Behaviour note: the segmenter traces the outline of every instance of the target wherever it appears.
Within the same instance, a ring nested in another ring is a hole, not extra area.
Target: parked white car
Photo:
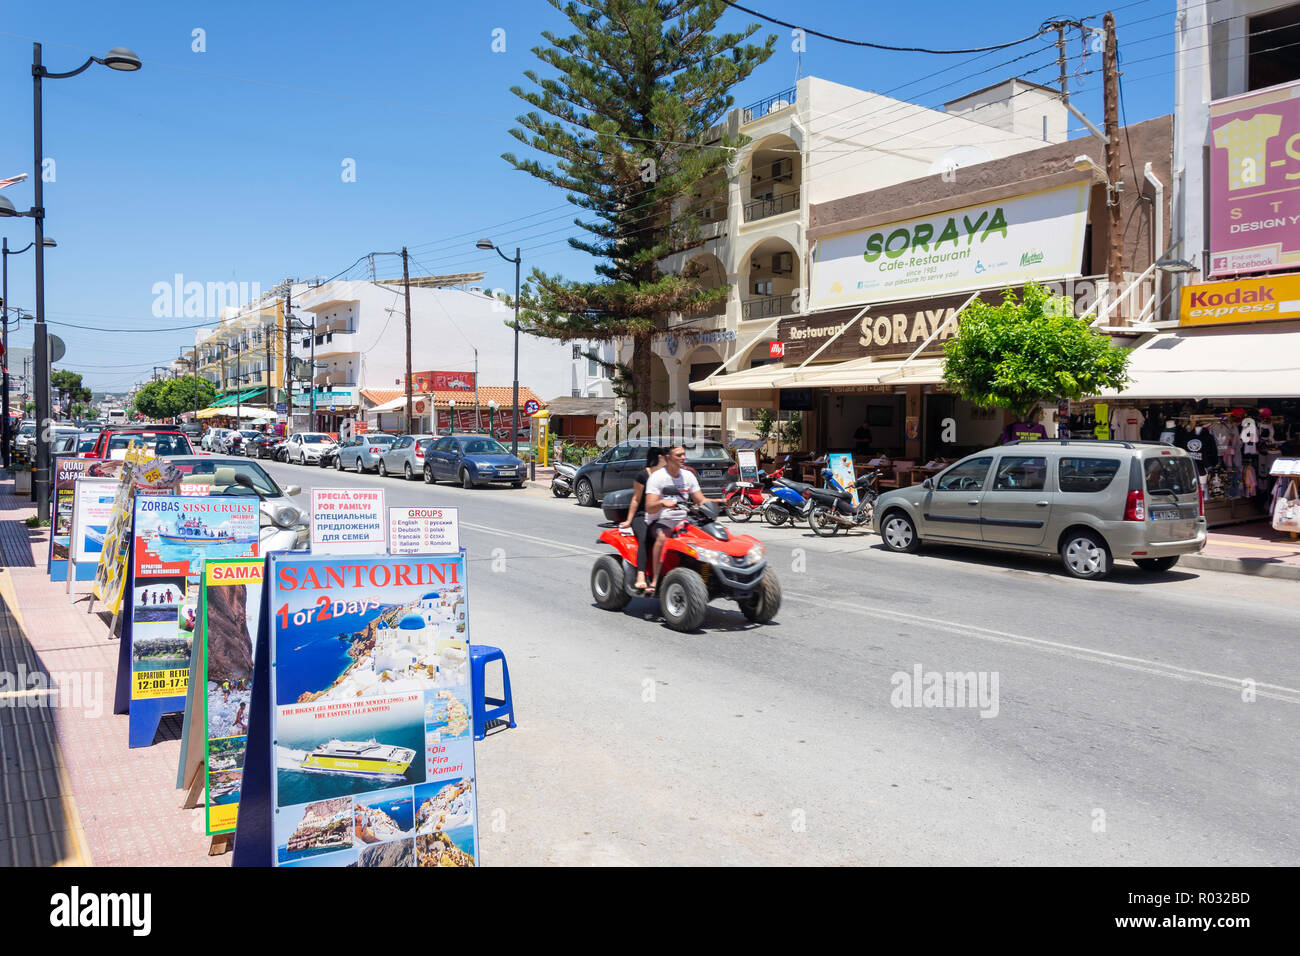
[[[207,430],[203,435],[200,441],[200,445],[203,450],[212,451],[218,451],[218,441],[228,435],[233,430],[224,428],[215,427]]]
[[[335,446],[335,442],[328,434],[322,433],[304,432],[291,435],[285,447],[286,462],[299,464],[318,463],[322,452]]]

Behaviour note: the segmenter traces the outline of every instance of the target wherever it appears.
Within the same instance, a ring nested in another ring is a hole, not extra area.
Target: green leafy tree
[[[211,382],[199,378],[196,386],[195,379],[191,376],[179,378],[158,380],[147,383],[136,395],[134,401],[134,410],[148,418],[158,420],[172,418],[210,405],[215,397],[215,388]]]
[[[72,403],[82,403],[89,402],[92,397],[92,391],[82,385],[82,375],[68,370],[56,370],[50,376],[50,384],[60,396],[60,405],[67,410]]]
[[[722,0],[589,0],[583,4],[550,0],[577,31],[569,36],[542,33],[550,45],[532,50],[555,76],[524,72],[536,90],[511,89],[532,107],[510,134],[545,157],[542,161],[503,154],[509,164],[565,191],[570,202],[587,213],[573,222],[591,238],[570,238],[569,245],[596,258],[597,281],[572,281],[534,269],[521,295],[521,329],[535,335],[563,340],[632,341],[630,398],[636,411],[651,412],[651,360],[653,339],[664,334],[667,314],[708,315],[727,294],[726,288],[704,290],[695,278],[662,274],[655,264],[674,249],[690,245],[698,232],[698,218],[672,207],[726,183],[718,173],[743,139],[724,138],[716,147],[697,146],[734,103],[728,92],[773,54],[775,36],[758,46],[746,42],[760,27],[754,23],[738,33],[712,33],[726,6]]]
[[[1104,388],[1121,388],[1127,381],[1128,349],[1113,345],[1109,337],[1090,328],[1091,316],[1075,317],[1070,299],[1051,295],[1045,287],[1030,283],[1019,298],[1012,289],[1004,292],[1003,302],[994,306],[977,299],[961,315],[957,335],[945,344],[945,380],[949,388],[964,399],[984,408],[996,407],[1010,410],[1019,422],[1032,419],[1041,403],[1063,399],[1079,400],[1099,394]]]

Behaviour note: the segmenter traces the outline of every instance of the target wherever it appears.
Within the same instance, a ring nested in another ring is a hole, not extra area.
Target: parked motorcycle
[[[761,513],[769,525],[779,528],[788,521],[792,524],[808,519],[814,502],[807,492],[814,490],[811,484],[781,477],[774,480],[771,487],[772,495],[764,500],[756,513]]]
[[[820,536],[833,537],[841,528],[850,529],[871,525],[876,495],[871,486],[879,473],[874,470],[857,478],[853,483],[859,497],[856,508],[852,502],[852,492],[842,487],[834,477],[830,469],[826,469],[821,472],[830,487],[822,489],[810,489],[809,495],[812,505],[808,520],[813,531]]]
[[[785,467],[783,466],[769,473],[760,474],[758,483],[739,481],[729,483],[724,489],[723,498],[728,516],[733,522],[746,522],[761,509],[766,498],[770,493],[770,488],[773,481],[784,474]]]
[[[552,480],[551,487],[552,494],[558,498],[567,498],[572,492],[577,466],[562,462],[557,462],[554,466],[555,475]]]

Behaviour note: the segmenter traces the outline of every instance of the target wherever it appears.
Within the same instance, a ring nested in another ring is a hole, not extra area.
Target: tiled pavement
[[[87,613],[88,583],[80,583],[77,603],[70,602],[63,583],[50,583],[44,570],[48,531],[33,536],[27,550],[27,566],[0,567],[0,672],[56,674],[60,686],[57,696],[33,689],[37,682],[27,676],[25,692],[0,687],[0,866],[65,864],[124,865],[230,865],[230,855],[209,857],[201,809],[182,809],[183,793],[174,788],[180,743],[180,717],[166,718],[153,746],[132,750],[127,747],[127,716],[111,714],[118,645],[108,632],[106,615]],[[8,481],[0,481],[0,513],[20,521],[35,511],[25,497],[14,498]]]

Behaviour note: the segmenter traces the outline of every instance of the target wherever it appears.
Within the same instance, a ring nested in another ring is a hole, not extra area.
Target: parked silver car
[[[1163,443],[1065,439],[1018,442],[982,451],[961,460],[919,485],[888,492],[877,499],[873,524],[889,550],[909,553],[925,542],[966,545],[999,550],[1059,555],[1067,572],[1078,578],[1098,578],[1108,573],[1116,559],[1132,560],[1146,572],[1165,572],[1174,566],[1181,555],[1202,550],[1206,541],[1203,493],[1194,462],[1186,451]]]
[[[304,432],[291,435],[284,448],[285,460],[289,463],[305,464],[309,463],[317,463],[323,451],[334,446],[335,442],[328,434],[315,432]]]
[[[227,435],[233,431],[232,429],[213,427],[204,432],[200,441],[200,445],[201,449],[209,451],[217,451],[219,442]]]
[[[408,434],[399,436],[379,458],[377,466],[380,476],[395,475],[402,475],[407,481],[422,476],[429,440],[437,437],[426,434]]]
[[[377,469],[381,456],[388,451],[398,437],[381,433],[370,433],[343,440],[339,445],[336,470],[351,470],[360,473]]]

